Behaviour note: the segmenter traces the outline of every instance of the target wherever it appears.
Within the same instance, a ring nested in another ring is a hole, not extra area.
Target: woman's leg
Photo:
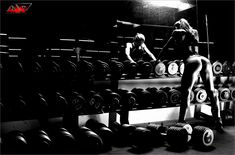
[[[190,105],[190,94],[192,90],[192,88],[198,77],[200,71],[202,67],[202,63],[201,62],[200,57],[196,56],[193,56],[188,58],[185,64],[185,68],[181,81],[182,94],[182,98],[180,107],[179,120],[177,121],[181,122],[185,122],[185,118],[187,110],[187,109]]]
[[[201,71],[200,74],[204,84],[206,90],[209,98],[210,98],[211,105],[211,109],[212,115],[215,121],[216,129],[221,132],[223,132],[221,119],[220,118],[220,108],[218,96],[218,91],[214,89],[213,77],[212,66],[208,59],[204,57],[202,57],[202,62],[203,66]]]

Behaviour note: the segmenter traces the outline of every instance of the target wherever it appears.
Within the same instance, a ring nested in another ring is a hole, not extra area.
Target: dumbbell
[[[14,113],[13,117],[12,115],[13,119],[23,119],[27,118],[27,114],[30,114],[26,111],[28,110],[28,105],[25,98],[22,95],[18,94],[20,95],[15,94],[14,96],[12,93],[12,96],[9,101],[9,107],[12,112],[13,113]]]
[[[218,61],[215,61],[212,65],[212,70],[215,75],[218,75],[222,73],[222,63]]]
[[[68,102],[66,98],[59,92],[55,92],[55,98],[56,96],[55,100],[56,98],[55,102],[56,106],[55,105],[56,110],[55,108],[56,112],[60,115],[63,115],[67,109],[68,107]]]
[[[223,124],[224,125],[234,125],[234,112],[230,109],[226,109],[222,111],[221,112],[221,116]]]
[[[12,62],[8,62],[7,67],[9,72],[12,73],[19,75],[20,74],[25,72],[24,66],[23,65],[21,61],[17,60],[8,60]]]
[[[135,78],[137,75],[138,67],[137,63],[132,63],[128,60],[127,60],[123,62],[124,66],[124,71],[127,75],[127,78]]]
[[[109,65],[111,70],[111,74],[113,79],[120,79],[121,77],[124,72],[124,64],[122,62],[115,60],[110,60]]]
[[[28,131],[30,132],[26,133],[26,136],[29,142],[30,150],[31,153],[50,153],[52,148],[53,142],[48,134],[45,130],[41,129],[35,129],[37,130]]]
[[[168,92],[172,89],[169,87],[161,87],[159,90],[163,91],[161,92],[163,96],[163,94],[164,92],[166,96],[167,95],[166,99],[167,99],[163,105],[166,106],[173,106],[169,103],[171,102],[169,98],[170,96],[169,97],[170,93]]]
[[[61,60],[59,65],[61,66],[62,73],[66,76],[73,76],[78,70],[77,66],[73,61],[69,60],[68,60],[64,59],[66,60]]]
[[[221,101],[225,101],[229,100],[231,95],[230,94],[230,89],[229,88],[221,87],[219,89],[218,87],[219,97],[220,102]]]
[[[63,116],[64,114],[68,109],[69,104],[67,99],[65,98],[66,97],[59,92],[57,91],[55,92],[50,92],[48,96],[49,104],[50,111],[53,115],[58,116]]]
[[[178,66],[178,72],[180,76],[182,76],[184,72],[185,65],[183,61],[184,60],[175,60],[174,63],[175,61]]]
[[[137,126],[137,128],[136,126],[132,132],[131,131],[129,138],[130,136],[130,141],[131,145],[134,149],[138,149],[142,150],[147,149],[152,147],[152,140],[151,142],[152,136],[151,131],[145,127],[143,127]]]
[[[33,62],[32,68],[32,72],[35,73],[42,73],[43,72],[43,68],[41,64],[37,61]]]
[[[164,91],[166,90],[160,89],[162,88],[158,89],[153,87],[154,88],[146,88],[146,90],[147,90],[151,93],[151,97],[153,102],[153,105],[151,106],[156,107],[161,107],[166,106],[166,105],[168,101],[168,97],[167,92]]]
[[[52,60],[48,60],[49,62],[48,63],[48,67],[47,65],[48,69],[47,67],[48,73],[58,73],[62,72],[61,67],[56,61]]]
[[[149,78],[149,77],[152,72],[152,70],[153,68],[151,63],[146,61],[140,60],[137,62],[138,66],[138,70],[141,75],[142,78]]]
[[[201,103],[206,101],[207,97],[207,93],[205,89],[199,87],[195,87],[193,91],[194,91],[195,98],[195,102],[197,103]]]
[[[87,102],[85,98],[79,93],[75,91],[73,91],[68,94],[67,93],[68,105],[66,109],[64,109],[63,120],[63,125],[66,127],[72,127],[77,126],[78,116],[79,115],[88,113],[87,112]]]
[[[166,71],[166,67],[164,63],[160,61],[158,63],[157,61],[153,67],[153,69],[155,76],[159,77],[164,75]]]
[[[103,149],[103,141],[100,136],[89,128],[85,126],[79,126],[78,128],[72,129],[71,128],[71,133],[75,136],[77,143],[77,150],[75,150],[79,153],[96,153],[100,153]]]
[[[6,84],[8,87],[12,87],[12,89],[17,90],[17,89],[21,89],[25,87],[24,83],[25,81],[25,69],[26,69],[22,62],[16,58],[12,57],[14,58],[8,58],[5,63],[4,61],[2,64],[3,68],[2,70],[4,74],[1,74],[5,76],[7,80],[6,79]]]
[[[151,93],[148,91],[141,88],[133,88],[131,91],[136,94],[137,103],[138,105],[138,109],[144,109],[150,107],[152,107],[152,102]]]
[[[178,66],[176,62],[167,60],[164,60],[163,63],[164,63],[166,67],[166,71],[168,75],[169,76],[173,76],[177,74],[178,70]]]
[[[164,140],[166,140],[169,146],[175,149],[179,149],[188,146],[189,142],[192,141],[193,146],[204,149],[212,145],[212,144],[214,140],[214,136],[213,132],[210,128],[202,126],[196,126],[192,129],[191,125],[190,125],[186,123],[176,123],[175,125],[168,127],[168,128],[158,124],[148,124],[146,128],[152,131],[153,137],[155,136],[160,137],[160,140],[162,140],[160,144],[162,144]]]
[[[229,86],[230,94],[230,99],[233,100],[235,99],[235,88],[231,86],[230,88]]]
[[[159,100],[157,92],[159,90],[155,87],[148,87],[147,89],[146,87],[146,91],[148,91],[151,95],[152,106],[153,108],[160,107],[161,107],[158,103],[158,98]]]
[[[181,102],[181,93],[179,89],[180,88],[175,87],[174,89],[174,87],[168,91],[168,101],[169,105],[175,106]]]
[[[28,153],[29,149],[29,146],[28,141],[26,137],[22,131],[16,130],[12,130],[14,131],[11,131],[5,135],[3,135],[3,144],[2,151],[6,153],[20,154],[24,153]]]
[[[103,98],[104,98],[104,102],[105,108],[104,110],[109,112],[113,111],[117,111],[115,110],[120,109],[121,96],[117,93],[116,93],[109,89],[106,89],[101,93]]]
[[[103,113],[104,100],[100,93],[96,92],[97,91],[90,90],[86,95],[85,97],[88,104],[88,111],[91,113]]]
[[[77,67],[75,63],[69,60],[67,60],[67,67],[68,65],[67,71],[68,73],[72,73],[73,74],[77,72]]]
[[[232,71],[232,65],[229,61],[225,61],[222,65],[222,71],[223,75],[226,75],[224,76],[229,75],[230,75]]]
[[[120,107],[121,105],[121,110],[130,110],[134,108],[136,108],[136,94],[130,91],[124,89],[120,89],[119,88],[118,93],[121,97]]]
[[[137,128],[133,125],[129,124],[122,124],[121,126],[121,124],[117,122],[113,122],[110,124],[110,128],[113,132],[114,136],[114,141],[113,145],[122,147],[126,146],[130,146],[131,144],[131,136],[132,132]]]
[[[93,64],[95,68],[95,77],[97,80],[101,80],[105,79],[110,72],[110,69],[109,65],[105,62],[100,60],[96,60]]]
[[[76,91],[72,91],[70,95],[68,97],[69,102],[69,106],[70,112],[76,114],[80,114],[84,113],[86,109],[85,110],[86,106],[85,108],[87,102],[84,96],[78,92]]]
[[[94,66],[91,62],[84,60],[80,60],[77,64],[78,69],[79,73],[80,76],[91,77],[96,73],[94,73],[95,69]]]
[[[32,116],[33,114],[36,118],[43,119],[41,120],[47,119],[48,115],[48,102],[44,95],[41,93],[35,92],[37,93],[33,93],[32,99],[32,103],[30,105],[31,108],[29,109],[32,109]]]
[[[105,124],[101,123],[94,119],[90,119],[86,122],[85,126],[89,128],[100,136],[103,142],[104,148],[105,149],[111,149],[111,147],[113,143],[113,135],[114,137],[112,130],[109,129]]]
[[[51,130],[51,136],[54,142],[52,148],[53,153],[74,153],[76,149],[76,140],[73,134],[65,128],[63,127],[55,127],[55,128]]]

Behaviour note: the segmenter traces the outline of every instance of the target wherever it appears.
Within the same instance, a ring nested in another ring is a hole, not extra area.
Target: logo
[[[7,11],[7,13],[16,14],[25,14],[31,6],[33,4],[31,3],[16,3],[11,5],[10,5]]]

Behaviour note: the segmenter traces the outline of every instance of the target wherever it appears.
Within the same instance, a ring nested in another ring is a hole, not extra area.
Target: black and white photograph
[[[235,96],[234,16],[235,0],[229,0],[0,0],[0,7],[0,137],[0,154],[47,154],[86,155],[90,154],[109,155],[152,155],[156,154],[165,155],[233,155],[235,140],[234,112]]]

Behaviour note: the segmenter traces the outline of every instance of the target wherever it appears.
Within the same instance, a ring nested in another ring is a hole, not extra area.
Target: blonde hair
[[[136,42],[141,41],[145,41],[145,36],[143,34],[139,33],[137,33],[133,40]]]
[[[193,28],[191,26],[187,20],[183,18],[182,18],[173,25],[179,25],[179,28],[186,30],[185,31],[190,33],[193,34],[194,32]]]

